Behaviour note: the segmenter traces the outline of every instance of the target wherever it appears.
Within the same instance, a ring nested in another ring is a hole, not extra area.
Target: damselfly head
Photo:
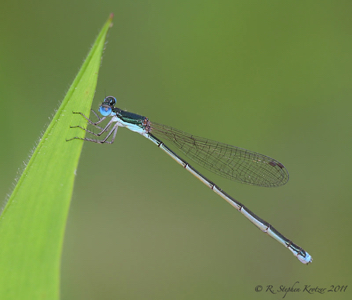
[[[105,105],[107,105],[113,107],[116,103],[116,98],[112,96],[107,96],[106,98],[105,96],[104,102],[103,100],[102,106]]]
[[[112,96],[107,96],[109,97],[105,97],[105,98],[100,107],[99,106],[99,111],[101,115],[105,117],[110,115],[114,106],[116,103],[116,98]]]

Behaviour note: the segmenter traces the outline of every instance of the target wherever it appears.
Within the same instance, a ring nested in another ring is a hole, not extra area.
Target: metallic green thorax
[[[113,110],[120,119],[125,122],[128,123],[136,125],[142,128],[146,127],[145,126],[145,123],[144,123],[147,118],[144,116],[143,116],[133,113],[121,110],[120,108],[113,108]]]

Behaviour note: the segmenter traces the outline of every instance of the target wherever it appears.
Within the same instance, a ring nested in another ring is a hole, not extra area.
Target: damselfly
[[[252,212],[242,204],[233,198],[215,184],[202,175],[184,160],[167,147],[161,139],[168,140],[189,158],[205,168],[217,174],[226,178],[248,184],[266,187],[273,187],[283,185],[288,181],[289,176],[287,170],[281,163],[276,160],[264,155],[244,149],[189,134],[168,126],[152,122],[147,118],[143,116],[125,111],[115,107],[116,102],[116,98],[112,96],[107,96],[98,109],[102,117],[101,119],[97,113],[92,110],[98,119],[98,122],[93,122],[83,114],[78,112],[73,112],[83,116],[92,125],[99,129],[100,133],[95,133],[80,126],[71,126],[71,128],[80,128],[98,137],[106,133],[105,138],[101,139],[83,138],[75,137],[69,140],[78,139],[98,143],[107,143],[112,144],[115,139],[118,127],[125,127],[132,131],[142,135],[151,141],[197,178],[238,210],[257,227],[290,250],[304,265],[312,262],[312,258],[307,252],[278,232],[275,228]],[[110,118],[106,126],[103,128],[98,125],[107,118]]]

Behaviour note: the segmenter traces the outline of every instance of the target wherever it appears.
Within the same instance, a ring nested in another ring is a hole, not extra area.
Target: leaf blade
[[[0,217],[0,299],[59,299],[60,263],[64,233],[76,170],[83,143],[79,141],[66,143],[66,139],[73,135],[84,135],[83,131],[70,130],[69,125],[73,123],[84,125],[84,120],[73,115],[71,111],[81,111],[88,116],[95,91],[101,59],[105,43],[106,34],[112,23],[112,14],[100,32],[88,55],[51,122],[39,142],[21,176]]]

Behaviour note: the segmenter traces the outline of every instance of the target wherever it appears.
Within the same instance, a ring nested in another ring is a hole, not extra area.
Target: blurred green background
[[[306,285],[322,288],[350,285],[345,292],[327,292],[323,294],[302,292],[288,293],[286,299],[351,299],[351,180],[352,54],[352,5],[351,1],[182,1],[20,1],[2,2],[0,14],[1,47],[0,52],[1,129],[0,165],[1,169],[0,189],[4,207],[6,197],[12,190],[19,172],[69,87],[96,36],[111,12],[115,14],[102,64],[95,101],[95,109],[106,95],[116,95],[119,107],[188,132],[266,154],[280,160],[290,172],[290,182],[282,188],[258,188],[228,181],[199,168],[210,179],[312,255],[314,263],[305,267],[283,247],[257,229],[234,209],[144,138],[120,128],[114,146],[85,143],[78,170],[63,250],[61,299],[233,299],[283,299],[284,293],[271,294],[265,290],[269,284],[275,292],[281,286],[302,288]],[[256,285],[264,286],[261,293],[255,291]]]

